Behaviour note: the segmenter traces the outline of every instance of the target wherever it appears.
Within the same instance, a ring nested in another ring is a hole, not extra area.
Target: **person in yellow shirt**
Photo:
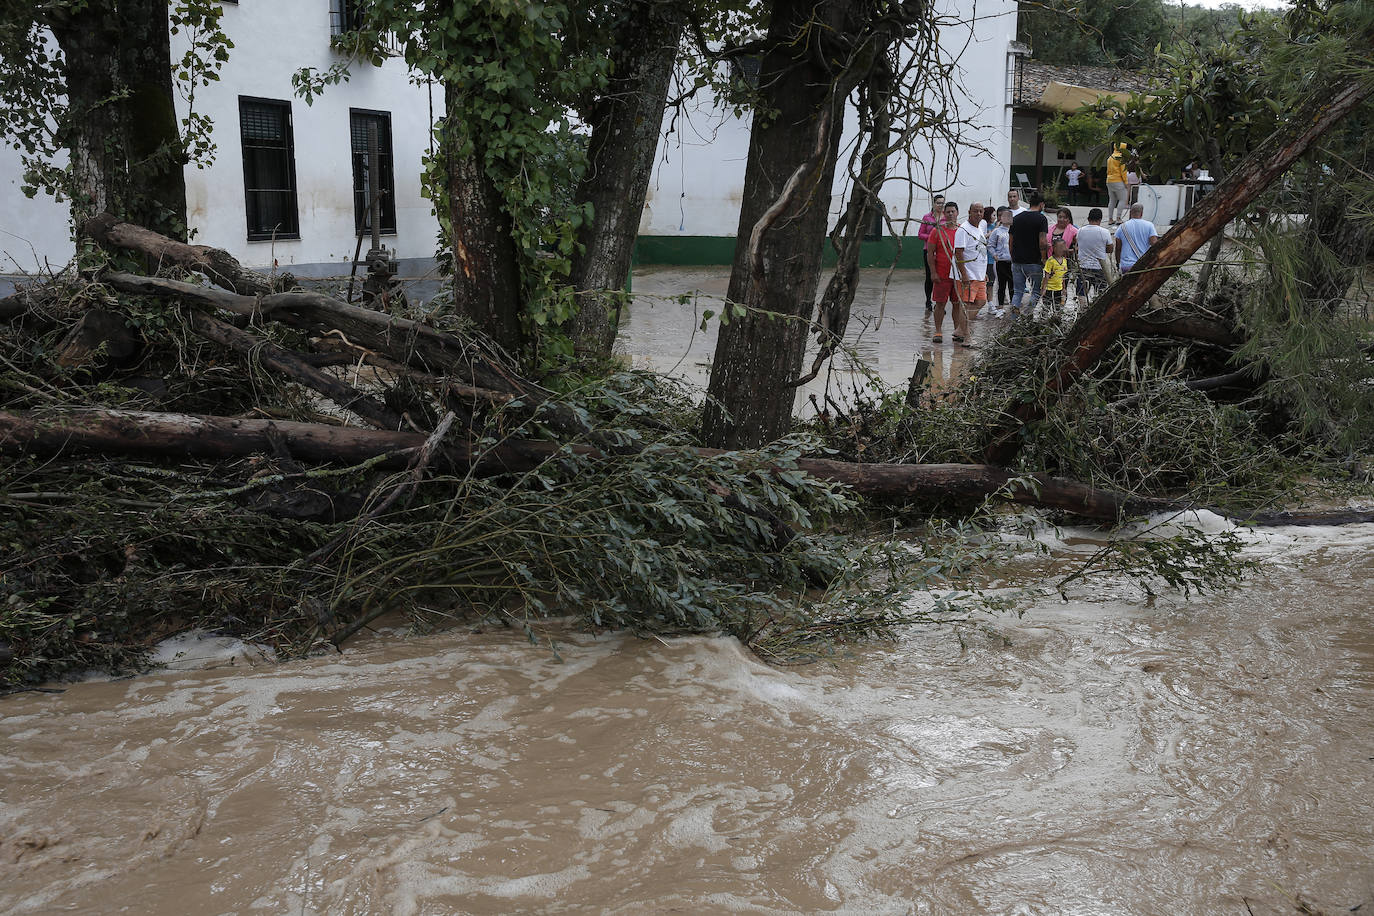
[[[1128,202],[1127,169],[1125,159],[1127,143],[1118,143],[1107,160],[1107,183],[1109,194],[1108,217],[1109,225],[1114,225],[1123,221],[1118,216],[1118,208],[1124,218]]]
[[[1065,298],[1065,283],[1068,269],[1067,260],[1067,247],[1062,239],[1054,241],[1051,256],[1046,259],[1043,270],[1043,291],[1042,300],[1046,305],[1049,318],[1057,317],[1063,309]]]

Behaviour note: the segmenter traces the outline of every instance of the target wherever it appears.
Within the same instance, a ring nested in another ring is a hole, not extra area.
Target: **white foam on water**
[[[172,671],[183,671],[217,667],[242,663],[251,666],[267,664],[275,660],[275,654],[266,646],[248,643],[236,638],[213,634],[203,630],[193,630],[167,639],[157,645],[150,660],[155,665]]]

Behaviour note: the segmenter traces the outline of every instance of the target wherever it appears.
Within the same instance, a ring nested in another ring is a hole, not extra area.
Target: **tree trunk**
[[[128,163],[130,189],[122,214],[133,221],[183,241],[186,237],[186,194],[183,168],[186,162],[173,95],[168,10],[168,0],[119,0],[120,60],[122,81],[128,93],[123,102],[122,124]]]
[[[995,432],[985,454],[990,464],[1006,465],[1020,451],[1025,425],[1044,416],[1052,400],[1095,363],[1130,318],[1207,241],[1216,235],[1271,183],[1292,165],[1320,135],[1343,120],[1369,93],[1372,87],[1359,79],[1344,78],[1324,87],[1288,119],[1285,125],[1264,142],[1136,263],[1135,267],[1107,289],[1077,320],[1061,347],[1063,355],[1043,382],[1042,395],[1030,403],[1014,403],[1005,410],[1009,421]]]
[[[462,124],[457,100],[462,88],[447,85],[448,109],[444,132],[444,150],[448,179],[448,213],[453,251],[453,286],[455,306],[460,313],[470,318],[481,332],[512,353],[518,352],[523,342],[521,322],[522,300],[520,254],[515,245],[512,218],[501,193],[487,173],[480,125]]]
[[[70,154],[73,223],[78,226],[88,216],[108,212],[136,220],[174,237],[185,238],[186,201],[183,167],[185,161],[173,96],[167,2],[156,0],[95,0],[78,9],[67,5],[51,5],[44,17],[61,50],[69,112],[59,138]]]
[[[852,176],[852,186],[846,208],[830,237],[837,251],[837,263],[819,303],[816,325],[819,347],[808,374],[789,382],[793,388],[809,383],[818,375],[823,365],[843,343],[858,284],[862,244],[871,227],[882,211],[880,196],[887,172],[892,119],[890,97],[895,77],[884,55],[867,79],[858,104],[861,136],[866,136],[857,175]]]
[[[592,130],[587,171],[578,188],[576,200],[592,204],[593,218],[580,227],[577,239],[580,249],[572,259],[570,282],[577,296],[578,310],[567,326],[577,354],[604,358],[611,353],[621,312],[620,293],[627,285],[638,227],[651,175],[670,80],[684,26],[685,6],[653,0],[634,0],[617,34],[610,83],[590,114]]]
[[[118,211],[123,203],[122,189],[127,175],[126,142],[121,123],[120,91],[119,22],[112,0],[93,0],[79,14],[71,10],[55,15],[50,26],[63,55],[68,108],[68,123],[58,137],[70,153],[71,205],[75,225],[94,213]]]
[[[798,377],[815,302],[846,93],[839,91],[820,44],[823,35],[843,35],[852,0],[777,0],[772,4],[768,51],[762,61],[759,90],[762,100],[753,122],[735,255],[726,299],[747,309],[720,326],[703,417],[703,439],[712,445],[728,448],[750,448],[783,436],[790,427],[795,390],[786,383]]]

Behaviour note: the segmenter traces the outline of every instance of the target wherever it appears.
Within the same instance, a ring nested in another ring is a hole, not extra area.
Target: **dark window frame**
[[[294,127],[291,101],[240,95],[239,102],[241,151],[243,160],[246,228],[248,241],[292,240],[300,238],[298,190],[294,151]],[[281,147],[260,142],[254,142],[245,134],[245,106],[272,107],[283,114]],[[256,172],[254,150],[280,150],[284,156],[283,173],[286,179],[286,188],[267,188],[257,187],[262,182]],[[265,219],[260,212],[260,205],[253,195],[281,194],[281,211],[290,219],[271,227],[263,225]]]
[[[382,203],[380,217],[380,235],[397,235],[397,224],[395,177],[395,163],[391,113],[386,111],[356,108],[349,108],[350,159],[352,166],[355,218],[355,231],[359,233],[371,233],[367,220],[369,207],[365,187],[363,183],[367,152],[365,147],[358,149],[354,128],[355,119],[375,119],[379,121],[379,150],[382,193]],[[364,121],[363,142],[366,137]]]
[[[330,0],[330,7],[329,11],[331,36],[337,37],[356,30],[360,27],[362,19],[362,10],[358,5],[347,0]]]

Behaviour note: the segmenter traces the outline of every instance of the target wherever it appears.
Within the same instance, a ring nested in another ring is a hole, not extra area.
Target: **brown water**
[[[1216,598],[1147,602],[1124,586],[1065,602],[1050,599],[996,625],[1012,642],[972,636],[965,650],[945,631],[914,632],[831,665],[771,670],[725,639],[569,638],[560,661],[509,633],[382,634],[338,657],[163,673],[0,699],[0,913],[643,913],[1198,914],[1295,913],[1289,894],[1329,913],[1374,912],[1374,638],[1370,624],[1374,527],[1252,535],[1263,572],[1240,591]]]

